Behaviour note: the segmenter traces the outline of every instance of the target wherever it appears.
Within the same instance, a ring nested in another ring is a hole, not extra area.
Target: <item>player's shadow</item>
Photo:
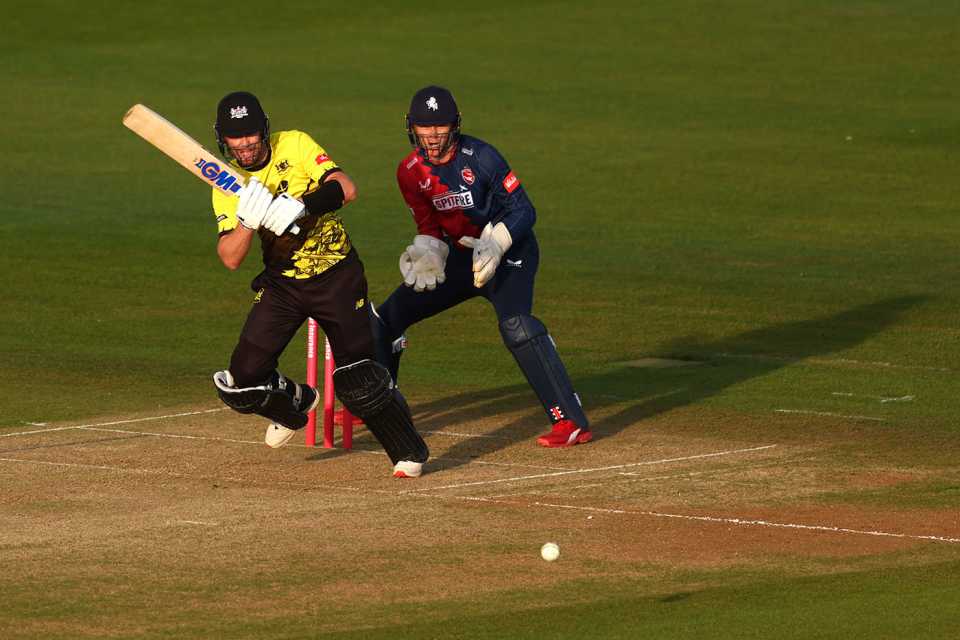
[[[625,355],[622,366],[611,365],[609,372],[579,377],[573,371],[573,382],[581,396],[588,416],[603,414],[602,418],[593,417],[591,426],[597,439],[609,437],[650,417],[714,396],[730,386],[761,376],[806,359],[844,351],[895,324],[903,313],[927,300],[927,296],[900,296],[858,306],[836,314],[768,326],[717,340],[708,340],[686,337],[658,349],[657,357],[691,361],[699,366],[648,368],[629,365],[630,361],[640,358],[641,354]],[[519,441],[531,440],[547,430],[547,421],[536,398],[526,383],[448,396],[424,403],[415,403],[412,407],[420,432],[442,431],[455,432],[457,424],[504,415],[523,414],[519,417],[504,420],[502,425],[480,438],[464,438],[446,449],[436,463],[445,468],[453,468]]]

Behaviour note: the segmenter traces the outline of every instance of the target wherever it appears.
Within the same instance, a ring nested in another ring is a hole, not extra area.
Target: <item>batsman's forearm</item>
[[[238,225],[235,229],[221,236],[218,242],[217,249],[218,255],[224,265],[231,270],[236,270],[242,263],[249,251],[252,244],[253,237],[257,234],[254,231],[242,225]]]

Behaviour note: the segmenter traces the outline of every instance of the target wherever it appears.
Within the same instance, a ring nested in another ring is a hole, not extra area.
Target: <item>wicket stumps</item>
[[[324,373],[323,394],[324,398],[323,421],[323,448],[334,448],[334,427],[336,422],[341,422],[343,449],[352,449],[353,424],[356,419],[345,407],[340,413],[335,410],[335,398],[333,376],[335,365],[329,341],[325,339]],[[318,388],[318,325],[311,317],[308,321],[307,340],[307,369],[306,380],[308,385],[314,388]],[[308,413],[305,437],[307,446],[312,447],[317,445],[316,432],[317,413],[316,409]]]

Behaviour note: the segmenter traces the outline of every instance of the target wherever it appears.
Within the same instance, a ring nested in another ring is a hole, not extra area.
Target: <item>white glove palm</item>
[[[291,226],[294,222],[305,214],[306,210],[304,204],[285,193],[274,199],[270,204],[262,223],[264,227],[273,233],[278,236],[283,235]],[[293,229],[295,234],[297,229]]]
[[[256,231],[261,225],[273,198],[273,193],[255,177],[251,176],[240,193],[236,214],[239,222],[246,228]]]
[[[493,276],[504,254],[512,245],[512,238],[505,224],[501,222],[494,226],[489,222],[483,229],[479,238],[465,236],[460,239],[461,244],[468,247],[473,247],[473,260],[474,286],[481,289]]]
[[[445,264],[449,251],[448,245],[441,240],[429,235],[416,235],[412,245],[408,246],[400,258],[399,266],[406,285],[414,288],[416,292],[434,289],[445,281]]]

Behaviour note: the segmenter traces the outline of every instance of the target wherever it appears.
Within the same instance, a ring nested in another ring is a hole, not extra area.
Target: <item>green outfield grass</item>
[[[957,508],[956,455],[960,449],[960,302],[958,140],[958,7],[928,0],[885,1],[577,2],[485,2],[437,10],[433,2],[282,5],[39,1],[13,9],[0,38],[0,76],[6,97],[0,124],[5,160],[0,167],[0,270],[5,284],[0,326],[0,434],[35,423],[64,424],[217,405],[211,374],[226,365],[252,296],[248,283],[259,269],[255,255],[236,273],[220,266],[208,192],[199,182],[120,125],[131,104],[144,102],[211,147],[215,104],[231,89],[258,93],[276,129],[299,128],[311,133],[359,185],[360,197],[343,215],[366,266],[373,300],[383,300],[398,282],[397,257],[416,231],[394,183],[395,166],[409,148],[401,120],[413,91],[429,82],[450,86],[461,105],[465,132],[487,139],[503,151],[537,207],[542,258],[534,312],[550,327],[587,409],[606,416],[595,425],[599,438],[617,438],[652,418],[667,432],[672,411],[725,418],[676,422],[675,433],[766,443],[834,437],[785,412],[816,412],[869,418],[855,423],[863,445],[906,467],[921,462],[946,474],[923,485],[828,496],[834,503]],[[594,638],[779,637],[953,637],[957,622],[956,556],[945,555],[936,565],[867,568],[780,579],[777,568],[759,566],[751,577],[714,572],[685,589],[677,576],[651,586],[596,578],[581,607],[557,607],[560,589],[504,591],[479,609],[437,594],[422,625],[413,611],[389,610],[386,618],[411,622],[382,629],[375,619],[389,604],[370,602],[349,606],[356,627],[333,637]],[[491,308],[475,301],[411,329],[402,382],[414,404],[499,390],[524,395],[524,380],[502,345]],[[226,620],[210,615],[179,620],[178,637],[311,637],[301,620]],[[102,612],[78,600],[59,611],[33,607],[34,587],[7,583],[0,601],[0,628],[25,620],[97,619],[85,633],[106,633]],[[160,637],[171,628],[132,625],[135,608],[121,602],[128,637]],[[646,357],[692,361],[689,367],[654,369],[629,364]],[[302,339],[283,358],[286,372],[303,375]]]

